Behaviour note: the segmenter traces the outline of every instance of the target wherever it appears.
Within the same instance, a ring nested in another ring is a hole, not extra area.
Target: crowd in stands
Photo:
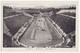
[[[12,47],[12,37],[7,35],[4,33],[3,36],[4,34],[3,39],[3,47]]]
[[[4,19],[4,21],[6,25],[10,31],[13,35],[22,27],[20,26],[23,26],[25,22],[30,21],[28,20],[32,17],[24,16],[23,14],[15,17]]]
[[[58,24],[63,31],[67,34],[73,31],[75,31],[75,19],[68,17],[56,14],[57,15],[52,15],[50,18],[57,24]]]
[[[65,12],[63,13],[61,13],[69,16],[77,17],[76,16],[76,14],[75,13]]]
[[[67,47],[68,46],[68,47],[72,47],[75,46],[75,19],[74,18],[66,17],[66,16],[62,16],[62,15],[56,14],[56,15],[53,15],[50,17],[67,34],[67,37],[64,38],[65,39],[65,41],[68,41],[68,38],[70,39],[70,42],[66,45],[66,43],[62,45],[61,47]],[[74,31],[74,32],[73,31]],[[72,33],[73,32],[73,33]]]

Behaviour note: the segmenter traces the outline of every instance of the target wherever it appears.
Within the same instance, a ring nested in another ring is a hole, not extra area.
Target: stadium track
[[[48,18],[44,18],[48,29],[47,28],[47,32],[48,30],[52,38],[52,40],[44,43],[36,43],[31,41],[31,35],[33,31],[33,30],[36,26],[36,22],[38,18],[38,16],[32,23],[30,26],[23,35],[20,39],[20,43],[24,44],[25,45],[37,47],[44,47],[48,46],[55,45],[62,43],[64,40],[57,31],[54,26],[50,21]],[[40,40],[44,39],[44,37],[39,39],[42,39]],[[45,35],[44,35],[45,37],[47,36]],[[44,33],[43,32],[43,34],[44,34]]]

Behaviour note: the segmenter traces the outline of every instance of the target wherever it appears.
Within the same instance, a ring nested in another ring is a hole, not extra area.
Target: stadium
[[[70,48],[75,47],[75,37],[76,39],[75,35],[76,37],[75,32],[76,12],[76,6],[61,7],[59,8],[50,7],[44,8],[44,6],[40,7],[42,6],[38,6],[38,8],[20,8],[22,9],[17,8],[13,8],[10,6],[3,6],[3,47],[20,47],[33,48],[38,47],[45,48],[49,47],[47,48]]]

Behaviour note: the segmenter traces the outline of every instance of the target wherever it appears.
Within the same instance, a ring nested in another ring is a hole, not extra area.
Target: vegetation
[[[13,15],[20,14],[20,13],[14,11],[12,7],[7,6],[3,6],[3,17],[9,16]]]

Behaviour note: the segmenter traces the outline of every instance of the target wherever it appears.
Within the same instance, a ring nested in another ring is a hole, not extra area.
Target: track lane
[[[49,18],[45,18],[46,24],[48,29],[46,29],[50,32],[52,39],[53,40],[46,43],[41,44],[43,43],[37,43],[31,42],[31,34],[34,33],[33,30],[36,31],[34,30],[36,26],[36,24],[35,26],[37,19],[35,19],[31,25],[26,32],[25,32],[20,40],[21,43],[26,45],[38,47],[42,47],[47,46],[56,45],[62,42],[63,42],[63,38],[60,38],[59,35],[60,35],[57,31],[56,33],[55,27],[53,27],[49,20],[47,19]],[[40,33],[38,30],[37,33],[39,32],[40,35]],[[42,34],[43,33],[44,34],[44,32],[41,32]],[[47,35],[44,35],[44,37],[45,36]],[[40,39],[41,39],[41,38],[40,37]]]

